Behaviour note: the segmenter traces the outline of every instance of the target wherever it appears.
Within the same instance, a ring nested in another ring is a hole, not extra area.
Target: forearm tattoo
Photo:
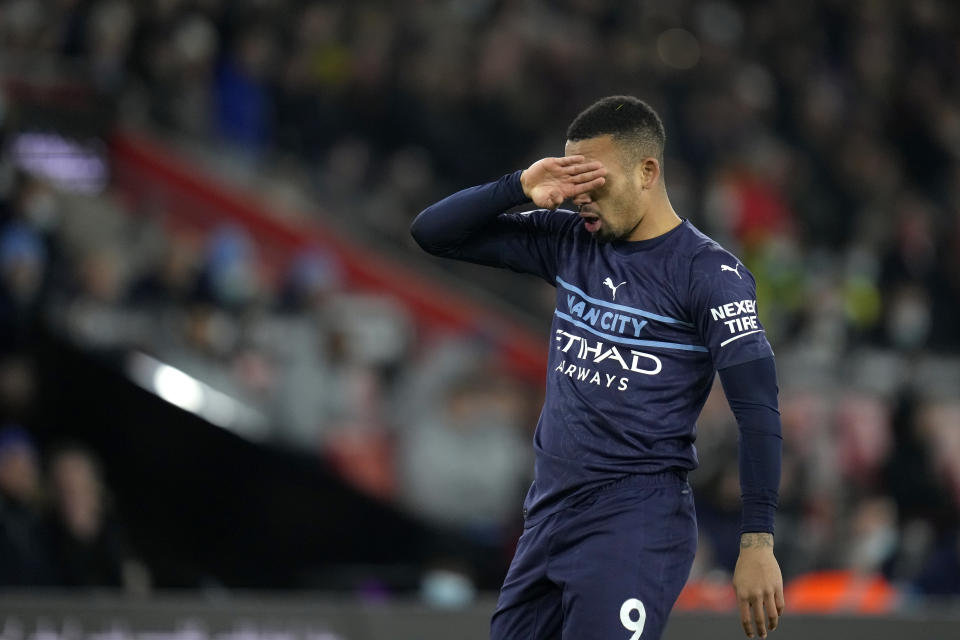
[[[741,549],[766,547],[767,548],[773,548],[774,544],[773,535],[769,533],[744,533],[741,537],[740,545]]]

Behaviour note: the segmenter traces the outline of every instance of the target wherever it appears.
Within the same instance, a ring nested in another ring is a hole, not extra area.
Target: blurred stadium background
[[[667,183],[675,208],[740,256],[757,276],[762,318],[779,359],[785,461],[775,543],[788,591],[783,637],[959,637],[960,589],[960,6],[951,0],[634,0],[444,0],[345,2],[278,0],[0,0],[0,637],[9,640],[169,634],[193,640],[215,635],[331,639],[484,637],[491,603],[521,527],[519,505],[531,474],[530,441],[540,400],[553,290],[532,279],[433,260],[415,248],[406,230],[415,213],[440,196],[562,152],[564,127],[580,109],[602,95],[627,92],[645,98],[663,114],[668,132]],[[730,576],[736,559],[739,509],[735,424],[717,387],[697,425],[701,468],[693,474],[701,534],[699,556],[667,637],[739,636]]]

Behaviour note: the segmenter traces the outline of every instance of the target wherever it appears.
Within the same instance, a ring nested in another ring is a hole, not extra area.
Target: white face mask
[[[429,604],[435,607],[461,607],[472,601],[476,593],[476,588],[468,576],[454,571],[443,569],[433,569],[423,576],[421,586],[421,597]]]
[[[225,304],[243,304],[248,302],[257,294],[256,277],[251,266],[243,261],[236,261],[216,272],[214,283],[217,295]]]
[[[891,341],[900,348],[915,348],[923,346],[929,334],[931,326],[931,315],[929,301],[919,294],[908,290],[903,290],[893,299],[887,324],[887,331]]]
[[[854,566],[864,569],[877,569],[892,553],[896,547],[898,540],[898,536],[896,530],[890,527],[884,527],[873,530],[856,543],[852,551],[850,560]]]

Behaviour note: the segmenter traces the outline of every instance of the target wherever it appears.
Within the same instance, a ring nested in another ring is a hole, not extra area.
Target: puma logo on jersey
[[[738,263],[735,267],[731,267],[727,265],[721,265],[721,271],[730,271],[734,273],[738,276],[738,278],[742,279],[742,277],[738,272],[739,265]]]
[[[617,285],[614,285],[612,279],[608,276],[603,282],[604,285],[610,288],[613,294],[611,299],[615,300],[616,293],[618,288],[627,282],[622,282]]]

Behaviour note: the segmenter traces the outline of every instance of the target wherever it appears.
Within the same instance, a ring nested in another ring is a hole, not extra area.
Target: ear
[[[634,169],[636,182],[640,185],[642,189],[650,189],[657,185],[661,177],[661,169],[659,161],[653,157],[645,157],[636,164]]]

